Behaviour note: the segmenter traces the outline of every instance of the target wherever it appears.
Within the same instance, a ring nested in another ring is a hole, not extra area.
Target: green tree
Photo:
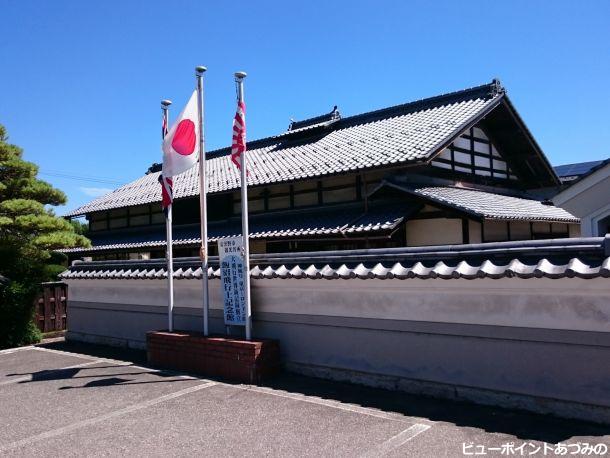
[[[72,220],[70,221],[74,229],[75,233],[80,235],[87,236],[89,231],[89,227],[88,224],[78,220]]]
[[[58,269],[49,269],[49,265],[54,263],[53,250],[75,247],[87,247],[91,244],[87,238],[75,232],[75,227],[71,222],[56,216],[50,207],[66,203],[66,195],[48,183],[37,178],[38,168],[35,164],[24,160],[22,149],[15,145],[10,144],[4,126],[0,125],[0,276],[9,279],[0,284],[0,347],[25,343],[32,332],[31,320],[33,309],[33,302],[41,281],[49,280],[49,272],[56,272]]]

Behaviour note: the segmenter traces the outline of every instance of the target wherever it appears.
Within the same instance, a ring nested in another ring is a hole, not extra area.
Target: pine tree
[[[66,203],[66,195],[48,183],[37,178],[38,168],[35,164],[24,160],[22,149],[15,145],[10,144],[4,126],[0,125],[0,277],[5,278],[0,287],[0,347],[25,343],[29,339],[24,335],[31,331],[32,302],[42,280],[48,280],[45,276],[53,250],[64,248],[90,246],[89,240],[75,232],[74,225],[62,218],[56,216],[50,207]]]

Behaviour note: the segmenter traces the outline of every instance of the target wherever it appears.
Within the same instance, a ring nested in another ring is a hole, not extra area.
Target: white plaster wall
[[[569,224],[568,227],[569,233],[569,237],[587,237],[587,235],[581,234],[581,224]]]
[[[610,166],[607,165],[581,181],[577,182],[563,191],[553,198],[554,203],[568,211],[581,219],[581,233],[582,237],[603,236],[606,234],[598,234],[597,222],[610,214]]]
[[[163,306],[167,306],[167,280],[102,280],[84,279],[82,280],[68,280],[70,301],[97,303]],[[202,280],[175,280],[174,285],[176,307],[200,308],[202,301]],[[222,298],[220,288],[220,280],[214,279],[209,281],[209,294],[211,307],[222,308]]]
[[[505,278],[501,279],[454,279],[364,280],[282,279],[252,280],[252,300],[254,312],[393,320],[424,321],[428,322],[605,332],[610,332],[610,279],[601,278],[591,279],[567,278],[559,279],[537,278],[527,279]],[[166,282],[161,280],[69,280],[69,300],[78,302],[143,305],[165,307],[167,303]],[[202,285],[200,280],[176,280],[175,285],[175,306],[200,310],[202,302]],[[219,279],[210,280],[210,308],[219,310],[223,308]]]
[[[508,278],[504,279],[315,280],[277,279],[253,281],[254,336],[280,339],[282,360],[289,368],[317,376],[335,378],[436,396],[464,399],[596,421],[610,421],[610,368],[607,363],[610,357],[610,280],[602,278],[586,280],[574,278],[553,279],[541,278],[527,279]],[[145,349],[146,332],[166,327],[166,282],[161,280],[69,280],[68,339]],[[202,325],[202,292],[200,280],[176,280],[175,325],[177,329],[200,330]],[[213,333],[224,332],[219,280],[210,280],[210,328]],[[238,334],[244,328],[236,327],[232,331]]]
[[[481,243],[482,241],[482,228],[481,223],[477,222],[478,221],[469,220],[469,243]]]
[[[407,246],[427,246],[434,245],[457,244],[463,243],[462,236],[462,221],[459,219],[437,218],[433,219],[411,220],[406,222],[406,240]]]
[[[610,176],[598,182],[587,188],[580,187],[578,182],[574,187],[574,195],[560,204],[561,207],[578,217],[584,217],[595,213],[609,204],[610,200]]]

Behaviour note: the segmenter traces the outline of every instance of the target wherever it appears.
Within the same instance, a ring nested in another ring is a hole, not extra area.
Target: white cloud
[[[88,196],[97,197],[104,195],[112,191],[114,191],[113,190],[109,188],[87,187],[80,187],[80,190]]]

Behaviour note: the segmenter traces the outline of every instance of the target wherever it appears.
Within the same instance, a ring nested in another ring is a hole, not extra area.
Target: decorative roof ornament
[[[500,78],[494,78],[490,86],[490,96],[493,97],[506,93],[506,90],[502,85],[499,79]]]
[[[341,115],[338,109],[337,105],[335,105],[332,111],[326,114],[306,119],[300,121],[296,121],[291,118],[291,121],[287,130],[287,132],[292,132],[324,126],[327,126],[341,119]]]

